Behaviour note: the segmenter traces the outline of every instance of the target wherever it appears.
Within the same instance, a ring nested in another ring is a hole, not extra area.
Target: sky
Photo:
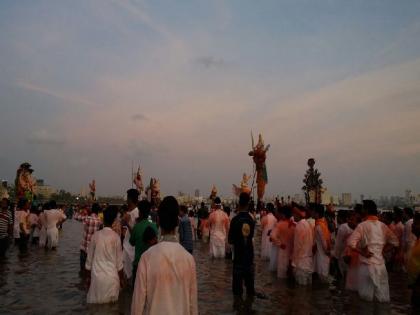
[[[239,184],[243,172],[252,173],[252,162],[248,154],[251,147],[251,130],[255,138],[262,132],[266,144],[271,144],[267,159],[268,181],[266,196],[300,193],[308,157],[314,157],[327,189],[333,193],[349,192],[374,196],[396,194],[403,195],[406,188],[420,193],[420,1],[369,0],[340,1],[336,0],[195,1],[87,0],[58,1],[52,0],[3,0],[0,5],[0,178],[13,181],[18,164],[28,160],[34,167],[34,175],[52,186],[78,193],[96,178],[98,195],[122,195],[131,185],[131,167],[141,164],[146,182],[152,177],[160,179],[162,194],[193,193],[197,187],[206,196],[214,183],[222,196],[232,195],[232,184]]]

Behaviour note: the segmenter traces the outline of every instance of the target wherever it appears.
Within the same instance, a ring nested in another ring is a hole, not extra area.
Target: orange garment
[[[324,218],[317,219],[315,220],[315,224],[316,226],[320,226],[323,235],[328,247],[328,249],[331,249],[331,234],[328,228],[328,224],[326,219],[323,217]]]

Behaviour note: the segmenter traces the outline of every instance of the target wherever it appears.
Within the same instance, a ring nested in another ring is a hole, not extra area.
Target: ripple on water
[[[405,276],[390,274],[391,292],[391,304],[383,304],[361,302],[356,293],[350,293],[335,285],[325,286],[315,282],[312,288],[297,287],[292,283],[277,279],[274,274],[267,271],[268,263],[256,257],[256,272],[255,287],[267,295],[267,300],[246,301],[239,304],[234,311],[234,302],[231,292],[231,274],[232,262],[224,259],[213,260],[209,258],[208,244],[196,242],[194,252],[197,268],[199,311],[202,315],[213,314],[328,314],[406,314],[410,311],[409,302],[410,297],[406,285],[407,281]],[[32,314],[36,315],[61,314],[129,314],[131,302],[131,291],[127,288],[121,291],[118,303],[103,305],[87,305],[85,285],[79,275],[79,246],[82,232],[80,222],[68,221],[60,233],[60,243],[57,251],[48,251],[31,246],[26,254],[20,255],[16,247],[10,249],[6,260],[0,263],[0,314]],[[260,239],[256,237],[256,256],[259,254]]]

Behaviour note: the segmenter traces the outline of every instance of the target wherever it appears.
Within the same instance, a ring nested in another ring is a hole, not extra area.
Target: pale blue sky
[[[1,1],[0,6],[0,139],[0,177],[12,180],[17,166],[25,159],[33,163],[36,176],[55,186],[78,192],[96,177],[99,194],[121,194],[130,184],[128,179],[132,160],[142,163],[146,178],[160,177],[163,192],[175,193],[179,190],[192,193],[197,187],[206,195],[214,182],[224,196],[230,194],[232,184],[239,182],[242,172],[251,172],[251,163],[247,155],[250,145],[250,130],[263,133],[271,148],[267,163],[269,174],[268,195],[299,192],[308,157],[315,157],[327,187],[334,193],[349,192],[377,195],[402,193],[407,187],[420,193],[420,1],[171,1],[98,0],[86,1]]]

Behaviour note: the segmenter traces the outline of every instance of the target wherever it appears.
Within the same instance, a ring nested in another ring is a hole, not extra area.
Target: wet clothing
[[[287,278],[288,271],[290,264],[291,256],[293,252],[293,239],[294,235],[295,227],[294,223],[289,220],[280,220],[272,231],[271,236],[273,240],[273,247],[278,247],[277,262],[277,278]]]
[[[226,240],[229,227],[229,219],[226,213],[220,209],[216,209],[211,213],[209,217],[210,237],[210,255],[215,258],[225,258]]]
[[[92,237],[88,249],[86,264],[86,269],[91,271],[91,282],[87,296],[87,303],[106,303],[118,301],[120,285],[119,271],[123,270],[122,251],[120,238],[110,227],[104,227],[106,228],[96,232]]]
[[[148,227],[152,227],[157,237],[158,231],[157,227],[155,223],[151,222],[147,219],[142,219],[140,222],[136,223],[132,231],[129,242],[131,245],[135,247],[135,254],[133,262],[133,265],[136,269],[140,260],[141,255],[151,246],[144,241],[144,233]]]
[[[358,290],[360,297],[368,301],[372,301],[376,298],[380,302],[390,302],[389,292],[388,275],[385,265],[385,261],[383,255],[383,249],[386,244],[391,244],[395,246],[399,245],[398,239],[395,235],[384,223],[380,222],[376,216],[369,216],[366,221],[359,224],[348,240],[348,246],[354,250],[358,246],[363,249],[365,248],[374,255],[368,258],[360,255]]]
[[[153,246],[144,253],[140,260],[136,276],[131,308],[131,315],[150,314],[171,314],[194,315],[198,315],[197,294],[196,265],[193,256],[186,251],[178,242],[173,234],[173,241],[166,241],[163,235],[163,241]]]
[[[66,219],[65,215],[61,210],[57,209],[53,209],[51,210],[45,210],[44,213],[46,225],[47,239],[47,245],[49,249],[56,248],[58,245],[58,239],[59,237],[57,225],[58,223]]]
[[[135,256],[135,247],[131,245],[129,241],[131,236],[130,233],[129,229],[127,229],[125,235],[123,243],[123,257],[124,273],[129,280],[132,276],[132,273],[133,263]],[[129,212],[129,222],[126,223],[130,226],[130,228],[134,228],[136,221],[139,216],[139,211],[137,207],[135,208]]]
[[[185,214],[184,216],[180,218],[178,233],[179,231],[179,238],[180,244],[190,253],[194,252],[193,251],[193,232],[191,222],[188,216]]]
[[[308,285],[312,283],[313,263],[313,252],[312,252],[314,241],[314,232],[311,224],[305,219],[301,219],[296,225],[294,236],[294,240],[292,260],[292,266],[294,269],[295,278],[296,282],[300,285]]]

